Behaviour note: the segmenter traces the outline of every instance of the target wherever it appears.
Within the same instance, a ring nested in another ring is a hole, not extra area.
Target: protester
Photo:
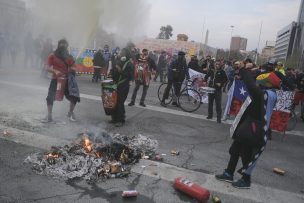
[[[48,57],[53,51],[53,47],[52,40],[49,38],[47,38],[45,42],[44,41],[41,55],[41,60],[43,63],[44,64],[42,68],[41,76],[45,78],[47,78],[48,71],[47,70],[47,63]]]
[[[132,96],[131,101],[128,105],[129,106],[133,106],[135,103],[136,98],[138,90],[141,85],[143,86],[143,90],[139,105],[145,107],[146,107],[145,102],[145,100],[149,86],[151,77],[151,72],[156,69],[156,65],[152,59],[148,57],[148,50],[143,48],[142,53],[135,63],[135,88],[134,88]]]
[[[3,36],[1,32],[0,33],[0,69],[2,66],[2,61],[5,48],[5,41]]]
[[[160,56],[159,57],[158,63],[157,65],[157,69],[154,79],[154,81],[155,83],[158,77],[159,75],[160,77],[160,82],[163,83],[164,79],[164,74],[163,74],[166,68],[167,63],[166,60],[166,52],[164,51],[162,51]]]
[[[231,75],[234,74],[234,70],[232,66],[232,64],[229,60],[225,65],[224,70],[228,79],[223,88],[223,92],[226,92],[226,88],[227,88],[227,92],[232,84],[233,80],[232,78],[232,83],[230,79],[229,81],[229,76],[231,80]]]
[[[189,79],[189,74],[187,64],[186,65],[185,53],[179,50],[177,59],[173,60],[168,70],[168,83],[162,98],[161,103],[162,106],[166,107],[165,100],[168,99],[170,91],[173,84],[174,92],[172,105],[178,106],[177,99],[180,93],[182,84],[185,78]]]
[[[57,81],[58,77],[62,77],[63,76],[67,78],[67,84],[64,92],[65,96],[70,102],[70,107],[69,111],[67,115],[70,121],[75,122],[76,120],[74,113],[74,109],[77,102],[80,102],[79,90],[75,78],[75,68],[74,70],[75,61],[68,51],[68,43],[65,39],[61,39],[58,43],[57,49],[48,57],[48,71],[53,73],[52,79],[49,86],[48,95],[46,99],[47,103],[48,114],[46,118],[42,121],[47,123],[53,121],[52,113],[53,105],[55,99],[57,87]]]
[[[188,64],[188,68],[196,71],[202,73],[203,69],[202,71],[201,67],[199,67],[199,62],[196,55],[192,55],[189,63]]]
[[[24,40],[24,66],[28,68],[29,66],[32,67],[34,66],[34,49],[35,51],[34,44],[34,40],[31,33],[29,32],[26,36]]]
[[[204,73],[206,74],[209,70],[214,69],[214,62],[209,54],[204,61],[202,65],[203,73]]]
[[[221,123],[222,109],[221,105],[222,99],[222,88],[227,81],[227,77],[225,72],[223,69],[223,65],[224,65],[223,61],[216,61],[215,64],[215,69],[209,69],[209,70],[205,76],[204,81],[209,81],[208,84],[209,87],[214,88],[214,93],[208,93],[208,114],[207,119],[212,119],[213,115],[213,106],[214,100],[216,105],[217,119],[217,123]]]
[[[102,55],[103,56],[103,60],[102,71],[101,71],[105,79],[106,78],[107,78],[108,69],[110,60],[111,60],[111,54],[109,50],[109,46],[107,45],[105,45],[104,48]]]
[[[102,67],[105,63],[103,56],[102,51],[100,48],[94,55],[93,62],[94,69],[94,73],[92,78],[92,82],[96,82],[96,83],[100,81],[101,79],[101,69]]]
[[[303,122],[304,120],[304,74],[302,73],[301,75],[300,73],[297,79],[297,83],[296,94],[297,102],[300,103],[301,107],[301,118]]]
[[[241,66],[239,73],[240,77],[244,82],[250,95],[252,101],[244,112],[240,111],[238,116],[240,116],[240,122],[236,124],[236,128],[233,133],[233,138],[234,140],[229,150],[230,158],[228,165],[223,174],[214,176],[219,180],[228,182],[232,182],[232,186],[240,189],[250,188],[251,184],[251,175],[254,168],[259,157],[265,148],[267,140],[266,132],[268,129],[273,108],[274,108],[276,100],[276,93],[270,89],[268,90],[263,90],[262,88],[266,89],[266,87],[262,85],[258,86],[255,83],[254,77],[250,69],[252,65],[250,63],[245,66]],[[241,157],[243,166],[239,171],[243,177],[234,183],[233,181],[233,177],[239,158]],[[272,88],[278,88],[277,84],[272,84]]]
[[[116,61],[116,66],[111,69],[110,74],[113,80],[117,86],[117,104],[115,109],[112,115],[112,119],[109,123],[114,123],[116,127],[118,127],[122,126],[125,122],[125,111],[124,102],[126,101],[128,94],[130,86],[130,81],[133,80],[134,72],[134,68],[131,59],[131,55],[127,48],[125,48],[121,50],[121,52],[118,58],[120,59]]]

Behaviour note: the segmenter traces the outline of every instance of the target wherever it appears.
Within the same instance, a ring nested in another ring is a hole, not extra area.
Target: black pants
[[[211,94],[209,92],[208,97],[208,115],[209,117],[213,117],[213,104],[215,100],[216,107],[217,119],[221,119],[222,110],[221,105],[221,100],[222,94],[221,89],[215,90],[215,93]]]
[[[53,104],[55,100],[56,93],[57,87],[57,81],[56,79],[52,79],[50,83],[49,89],[48,91],[48,95],[46,99],[47,103],[47,105],[53,105]],[[72,96],[69,95],[68,86],[68,82],[67,82],[64,94],[65,94],[66,99],[67,99],[74,104],[75,104],[80,101],[79,98]]]
[[[144,103],[147,93],[149,86],[147,85],[145,85],[141,82],[136,80],[135,83],[135,88],[134,88],[131,100],[131,102],[135,103],[136,98],[137,94],[137,92],[142,84],[143,87],[143,90],[142,95],[140,101],[140,103]]]
[[[158,77],[159,75],[160,77],[160,82],[162,83],[164,79],[163,72],[163,70],[157,70],[156,75],[155,73],[154,81],[156,81]]]
[[[128,95],[130,84],[129,86],[129,82],[124,82],[118,86],[117,93],[117,105],[115,110],[112,115],[112,120],[116,122],[125,122],[125,110],[124,103],[126,100]]]
[[[101,80],[101,68],[94,68],[94,72],[92,80],[94,82],[99,82],[97,81]]]
[[[254,149],[253,147],[237,141],[234,141],[231,146],[229,150],[230,155],[230,159],[226,170],[229,174],[233,175],[235,171],[239,158],[240,156],[242,161],[243,166],[245,166],[251,161]],[[250,181],[250,177],[247,176],[249,175],[244,175],[243,173],[243,177],[246,177],[248,181],[249,181]],[[248,179],[249,177],[249,180]]]
[[[166,101],[164,100],[168,99],[170,91],[171,91],[172,85],[173,85],[175,97],[176,99],[179,95],[181,90],[182,84],[182,82],[177,81],[169,80],[167,86],[163,95],[162,101]]]

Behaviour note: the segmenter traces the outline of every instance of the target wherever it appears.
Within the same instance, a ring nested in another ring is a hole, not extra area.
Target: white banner
[[[189,76],[192,81],[196,81],[192,84],[194,84],[193,87],[195,89],[199,92],[200,92],[201,96],[201,102],[206,103],[208,103],[208,94],[204,92],[200,91],[200,87],[206,86],[205,85],[205,83],[203,82],[205,75],[206,74],[201,73],[189,68]]]

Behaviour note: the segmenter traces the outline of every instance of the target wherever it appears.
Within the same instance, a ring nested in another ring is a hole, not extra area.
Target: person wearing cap
[[[75,61],[73,57],[69,54],[68,49],[68,42],[64,39],[59,40],[57,49],[53,53],[49,55],[48,60],[48,69],[47,67],[48,72],[52,73],[52,79],[49,86],[48,95],[46,99],[47,105],[48,114],[46,118],[41,121],[47,123],[53,121],[52,114],[53,105],[55,98],[57,87],[57,78],[64,76],[68,79],[65,91],[64,93],[66,98],[70,101],[70,107],[69,111],[67,115],[70,121],[75,122],[76,120],[74,113],[74,109],[77,102],[80,102],[79,90],[75,78]]]
[[[137,94],[137,92],[142,84],[143,90],[139,105],[143,107],[146,107],[145,100],[149,86],[151,77],[151,72],[156,69],[156,66],[154,62],[148,55],[148,50],[143,48],[142,53],[139,57],[135,62],[135,77],[134,75],[135,81],[135,85],[131,99],[131,102],[127,105],[130,106],[134,106]]]
[[[213,104],[215,101],[216,107],[217,119],[217,123],[221,123],[222,109],[221,105],[222,101],[222,89],[224,85],[227,81],[227,76],[224,70],[223,71],[224,62],[219,60],[215,62],[215,69],[210,69],[207,73],[204,78],[205,81],[208,81],[208,87],[214,88],[214,93],[208,93],[208,114],[207,119],[212,119],[213,115]]]
[[[173,85],[175,95],[173,96],[173,100],[172,105],[177,106],[178,106],[177,99],[178,95],[179,96],[182,84],[182,82],[186,79],[184,78],[189,79],[189,75],[188,68],[186,62],[185,56],[185,52],[181,51],[178,52],[178,57],[174,60],[171,63],[168,69],[168,83],[163,95],[163,97],[161,101],[161,105],[165,107],[166,107],[165,100],[168,99],[170,91]]]

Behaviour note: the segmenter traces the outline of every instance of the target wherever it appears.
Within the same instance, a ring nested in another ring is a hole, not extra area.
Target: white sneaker
[[[77,121],[75,116],[73,112],[69,112],[67,116],[71,122],[76,122]]]

